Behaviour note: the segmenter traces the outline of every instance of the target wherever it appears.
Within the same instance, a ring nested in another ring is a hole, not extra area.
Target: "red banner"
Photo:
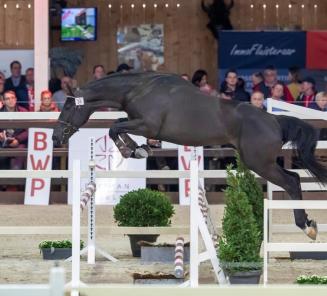
[[[313,69],[320,70],[327,69],[327,32],[318,32],[308,31],[307,34],[307,55],[306,68],[309,69]]]

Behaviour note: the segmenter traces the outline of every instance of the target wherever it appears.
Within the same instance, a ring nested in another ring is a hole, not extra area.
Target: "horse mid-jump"
[[[263,178],[283,188],[295,200],[302,200],[302,195],[299,174],[286,170],[277,164],[276,159],[280,155],[283,144],[290,141],[294,146],[301,164],[321,183],[327,183],[327,169],[316,160],[314,155],[318,136],[314,128],[305,122],[296,118],[269,114],[249,104],[215,98],[202,93],[190,83],[173,74],[148,73],[142,73],[114,74],[89,83],[68,97],[58,120],[58,124],[53,132],[53,139],[55,144],[67,143],[69,139],[82,125],[86,123],[93,112],[100,108],[114,108],[125,111],[129,117],[118,120],[111,126],[109,134],[124,157],[144,158],[148,156],[150,149],[147,145],[138,146],[127,134],[133,134],[183,145],[196,146],[227,144],[233,144],[238,151],[244,164]],[[309,219],[305,211],[301,209],[294,209],[295,224],[302,229],[310,238],[315,239],[317,234],[317,226],[315,221]]]

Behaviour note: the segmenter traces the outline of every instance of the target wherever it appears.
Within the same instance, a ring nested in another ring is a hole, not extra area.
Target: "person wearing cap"
[[[132,69],[134,69],[128,65],[129,64],[123,63],[121,64],[117,67],[117,68],[116,72],[121,73],[126,73],[130,71]]]
[[[307,77],[303,79],[301,85],[301,92],[299,96],[297,101],[301,106],[308,107],[310,103],[314,101],[315,99],[315,84],[316,84],[315,80],[311,77]]]

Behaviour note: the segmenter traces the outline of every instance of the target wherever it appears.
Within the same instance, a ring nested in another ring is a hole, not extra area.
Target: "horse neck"
[[[114,77],[107,77],[98,81],[93,82],[90,86],[88,90],[85,90],[90,93],[87,96],[87,101],[94,109],[105,108],[113,108],[122,109],[124,105],[124,101],[128,92],[137,85],[135,78],[125,74]]]

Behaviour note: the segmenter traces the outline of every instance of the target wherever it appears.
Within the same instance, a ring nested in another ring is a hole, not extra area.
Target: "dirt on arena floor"
[[[55,262],[43,260],[38,247],[40,241],[48,239],[70,239],[70,235],[29,234],[25,235],[4,234],[9,226],[17,228],[47,226],[71,226],[71,207],[66,205],[36,206],[10,205],[0,205],[0,284],[29,283],[48,283],[49,269]],[[81,262],[81,280],[86,283],[101,283],[105,284],[118,283],[133,283],[132,274],[136,272],[173,272],[173,265],[157,263],[142,265],[139,259],[132,257],[128,237],[124,235],[109,235],[108,227],[115,226],[111,206],[97,206],[96,218],[97,232],[96,241],[98,246],[118,259],[116,263],[110,262],[100,256],[96,257],[96,265],[88,265],[84,256]],[[269,261],[269,283],[292,284],[298,275],[309,274],[327,275],[327,260],[297,260],[291,261],[287,253],[274,253],[274,258]],[[176,213],[173,220],[173,226],[186,226],[189,222],[189,207],[176,206]],[[274,234],[273,240],[277,242],[310,242],[302,232],[291,234]],[[216,282],[209,262],[201,264],[199,271],[200,277],[200,284],[211,284]],[[274,223],[293,223],[292,211],[275,211],[273,217]],[[213,205],[211,209],[212,220],[220,226],[223,213],[223,205]],[[326,211],[314,210],[311,215],[321,223],[327,223]],[[160,235],[158,242],[174,243],[176,235]],[[67,282],[71,277],[71,263],[62,261],[61,266],[65,267]],[[318,242],[327,242],[327,233],[319,233]],[[87,216],[86,210],[82,215],[82,225],[86,226]],[[85,232],[81,239],[88,241]],[[188,235],[184,235],[185,240],[188,241]]]

